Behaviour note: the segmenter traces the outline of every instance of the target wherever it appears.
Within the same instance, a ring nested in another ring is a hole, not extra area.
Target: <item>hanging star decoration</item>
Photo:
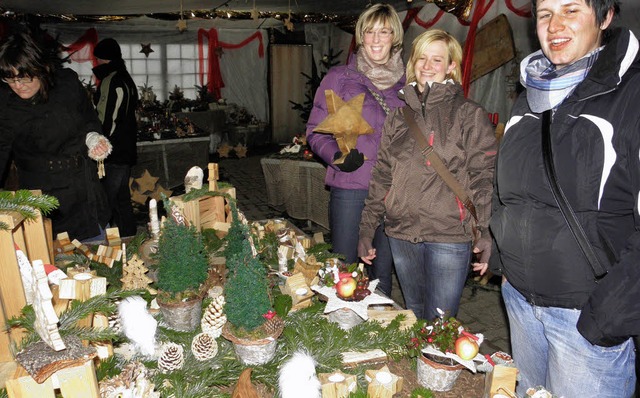
[[[149,43],[145,44],[141,43],[141,50],[138,52],[146,55],[144,56],[148,58],[148,57],[150,53],[154,52],[153,48],[152,50],[151,47],[151,43]]]
[[[368,314],[367,310],[370,305],[381,304],[392,304],[393,300],[384,297],[376,293],[375,290],[380,280],[375,279],[369,283],[369,289],[372,293],[359,301],[346,301],[339,298],[334,287],[317,285],[311,286],[311,289],[328,298],[328,299],[324,312],[326,314],[345,308],[351,309],[353,311],[364,320],[368,320]]]
[[[180,3],[180,18],[176,25],[177,29],[182,33],[187,29],[187,24],[186,20],[183,19],[183,0],[181,0]]]
[[[343,156],[335,160],[332,164],[342,164],[347,154],[349,154],[350,150],[356,148],[357,140],[359,135],[373,133],[373,127],[362,117],[362,111],[365,95],[364,93],[356,96],[345,102],[332,90],[325,90],[325,95],[327,106],[328,116],[312,131],[322,133],[329,133],[334,135],[339,149]]]
[[[260,16],[259,12],[255,4],[255,0],[254,0],[253,5],[253,7],[250,14],[252,20],[258,20]]]
[[[291,20],[291,12],[290,10],[288,16],[284,21],[284,25],[286,29],[292,32],[294,31],[294,25]]]
[[[187,30],[187,21],[181,17],[178,21],[176,25],[176,27],[180,32],[181,33]]]
[[[215,47],[214,51],[215,53],[218,58],[221,58],[224,53],[224,51],[222,47],[218,46],[219,47]]]

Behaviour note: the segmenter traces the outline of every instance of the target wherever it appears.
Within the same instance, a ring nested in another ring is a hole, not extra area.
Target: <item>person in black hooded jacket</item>
[[[516,393],[523,397],[527,388],[542,385],[556,395],[568,397],[631,397],[635,386],[633,334],[640,332],[639,282],[640,278],[640,114],[637,107],[640,102],[640,77],[639,42],[632,32],[626,29],[609,27],[619,8],[618,0],[536,0],[534,4],[537,33],[542,49],[525,58],[521,64],[521,81],[526,89],[514,106],[499,148],[490,231],[496,240],[491,260],[492,270],[503,274],[502,293],[508,313],[513,356],[521,377]],[[596,266],[592,267],[571,231],[551,188],[544,164],[542,138],[546,134],[549,138],[556,178],[602,268],[609,271],[607,276]]]
[[[136,86],[126,68],[119,44],[113,38],[106,38],[99,42],[94,49],[93,55],[98,59],[98,65],[92,69],[99,83],[94,100],[104,134],[108,137],[113,147],[112,152],[105,162],[105,175],[102,180],[109,202],[112,214],[111,226],[117,226],[121,236],[131,236],[136,234],[136,225],[131,202],[129,183],[131,168],[136,162],[136,150],[137,134],[136,111],[138,104],[138,94]]]

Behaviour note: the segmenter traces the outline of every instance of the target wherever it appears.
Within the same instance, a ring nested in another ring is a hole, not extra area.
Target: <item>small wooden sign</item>
[[[504,14],[501,14],[485,24],[477,31],[473,50],[473,62],[471,72],[471,82],[494,70],[508,62],[515,57],[515,45],[513,39],[513,34],[508,19]]]

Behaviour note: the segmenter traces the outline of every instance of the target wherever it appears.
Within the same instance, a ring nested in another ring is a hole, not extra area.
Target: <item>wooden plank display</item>
[[[504,14],[500,14],[495,18],[484,25],[477,31],[475,41],[473,55],[473,62],[471,72],[471,82],[498,68],[511,60],[515,57],[515,48],[512,30],[508,20]]]

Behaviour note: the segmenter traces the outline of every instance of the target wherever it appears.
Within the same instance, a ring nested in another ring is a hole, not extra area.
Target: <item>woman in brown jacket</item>
[[[360,225],[359,254],[366,263],[376,256],[372,244],[373,234],[383,215],[399,281],[407,305],[419,318],[430,319],[438,316],[437,308],[455,317],[469,268],[472,252],[490,252],[490,242],[486,230],[489,219],[495,154],[497,145],[493,128],[484,109],[479,105],[465,98],[460,84],[462,48],[455,38],[442,30],[431,30],[423,33],[414,40],[407,68],[407,85],[400,93],[408,109],[399,108],[391,113],[387,119]],[[478,219],[477,226],[483,235],[473,246],[474,236],[472,231],[473,217],[453,191],[425,158],[405,119],[405,111],[407,116],[414,118],[418,129],[466,192],[475,206]],[[485,255],[474,265],[474,269],[484,272],[486,265]]]

